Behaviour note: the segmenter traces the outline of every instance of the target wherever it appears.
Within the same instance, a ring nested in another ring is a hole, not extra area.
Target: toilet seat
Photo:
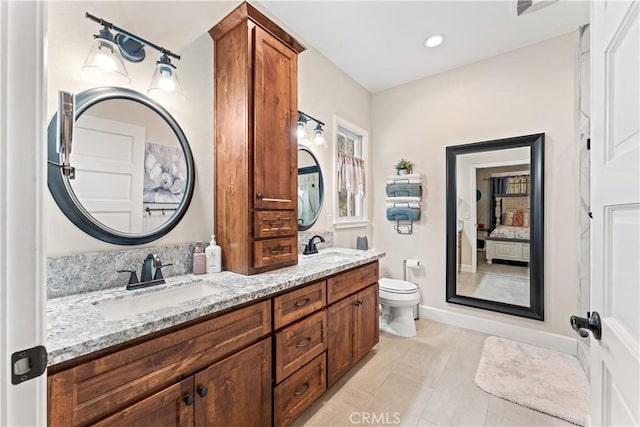
[[[401,280],[385,278],[379,279],[379,298],[381,303],[396,306],[401,306],[417,304],[420,300],[420,296],[417,285],[413,283]]]
[[[418,287],[416,284],[402,280],[385,278],[379,279],[379,289],[389,293],[398,294],[412,294],[418,291]]]

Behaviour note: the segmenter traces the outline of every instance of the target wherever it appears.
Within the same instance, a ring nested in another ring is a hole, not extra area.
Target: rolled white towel
[[[385,204],[386,208],[403,207],[416,208],[420,208],[420,203],[416,202],[388,202]]]
[[[406,203],[409,202],[420,202],[421,198],[422,197],[414,196],[399,196],[397,197],[387,197],[386,200],[387,203],[402,202]]]
[[[387,180],[386,179],[385,184],[419,184],[423,181],[422,180],[417,178],[411,178],[407,179],[403,178],[397,178],[399,179],[391,180]]]

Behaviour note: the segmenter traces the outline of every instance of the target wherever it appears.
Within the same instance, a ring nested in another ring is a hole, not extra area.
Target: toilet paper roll
[[[406,267],[409,268],[420,268],[420,261],[415,259],[407,259],[406,262]]]

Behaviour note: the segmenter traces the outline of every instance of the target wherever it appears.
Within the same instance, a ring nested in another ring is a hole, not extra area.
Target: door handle
[[[600,340],[602,331],[601,328],[601,319],[598,312],[594,312],[592,313],[588,312],[586,318],[575,316],[571,316],[570,321],[571,326],[574,330],[580,337],[585,338],[588,336],[588,331],[591,331],[593,335],[596,340]]]

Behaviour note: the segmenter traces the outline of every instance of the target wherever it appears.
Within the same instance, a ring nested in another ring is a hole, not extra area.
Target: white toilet
[[[415,325],[414,314],[414,307],[420,302],[420,293],[416,284],[402,280],[384,278],[379,279],[379,300],[381,305],[380,320],[380,330],[403,337],[411,337],[417,334]]]

